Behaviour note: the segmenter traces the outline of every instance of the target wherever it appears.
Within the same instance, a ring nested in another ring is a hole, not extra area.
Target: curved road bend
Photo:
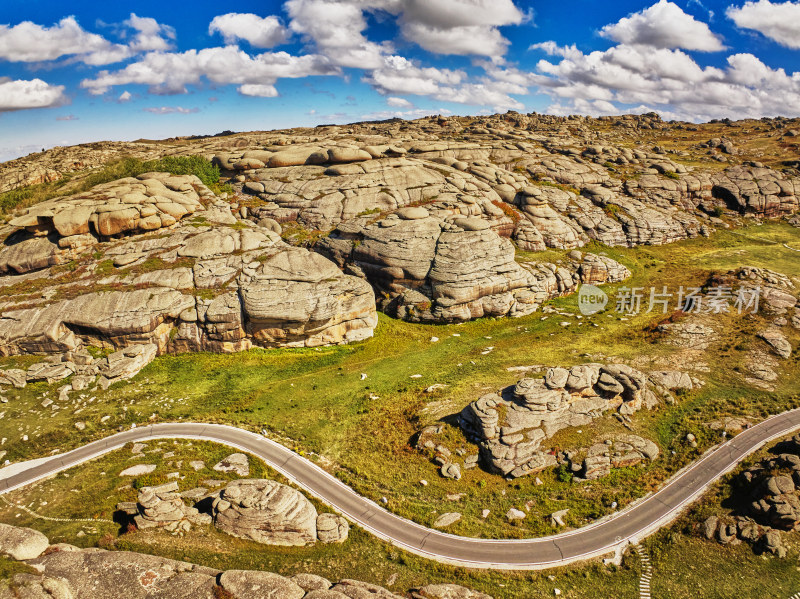
[[[673,477],[658,491],[608,518],[580,529],[544,538],[517,540],[476,539],[456,536],[427,528],[391,513],[357,493],[321,468],[283,446],[260,435],[230,426],[194,423],[174,423],[156,424],[128,430],[52,458],[27,470],[0,481],[0,493],[5,493],[120,448],[127,443],[164,438],[184,438],[218,442],[257,456],[296,484],[378,537],[408,551],[432,560],[465,567],[504,569],[542,569],[605,555],[643,538],[669,523],[712,483],[731,470],[745,457],[770,441],[789,434],[800,428],[800,409],[768,418],[721,445]]]

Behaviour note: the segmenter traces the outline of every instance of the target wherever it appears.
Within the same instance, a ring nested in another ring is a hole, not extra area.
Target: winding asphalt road
[[[437,561],[466,567],[502,569],[543,569],[610,554],[653,533],[676,518],[684,507],[699,497],[709,485],[734,468],[742,459],[768,442],[800,429],[800,409],[772,417],[718,446],[689,467],[678,473],[658,491],[607,518],[580,529],[544,538],[517,540],[476,539],[456,536],[427,528],[391,513],[356,492],[311,462],[279,444],[260,435],[230,426],[194,423],[165,423],[132,429],[86,445],[70,452],[56,456],[0,481],[0,495],[120,448],[127,443],[166,438],[184,438],[217,442],[255,455],[302,488],[376,536],[410,552]]]

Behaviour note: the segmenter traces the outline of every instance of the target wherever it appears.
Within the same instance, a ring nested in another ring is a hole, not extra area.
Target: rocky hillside
[[[221,571],[189,563],[137,553],[96,549],[82,549],[66,544],[50,545],[46,536],[35,530],[0,524],[0,554],[28,564],[34,573],[15,574],[9,581],[0,581],[0,597],[11,599],[43,598],[74,599],[142,599],[152,597],[176,599],[254,599],[258,597],[293,599],[351,598],[372,597],[388,599],[418,598],[423,599],[492,599],[487,595],[454,584],[434,584],[411,590],[402,596],[370,583],[348,579],[334,583],[318,575],[299,573],[289,578],[274,573],[250,570],[235,570]]]
[[[274,231],[235,219],[227,204],[217,199],[195,176],[175,177],[160,173],[151,173],[95,187],[91,192],[38,204],[9,223],[10,234],[0,254],[0,271],[5,299],[0,326],[0,351],[5,354],[75,351],[85,344],[123,346],[136,343],[155,343],[161,351],[236,351],[256,345],[318,345],[357,340],[370,336],[377,320],[372,289],[361,279],[342,273],[336,266],[318,254],[285,244]]]
[[[787,217],[797,212],[800,182],[784,129],[793,122],[779,119],[693,126],[663,122],[654,115],[596,119],[509,114],[486,117],[432,118],[160,142],[62,148],[3,165],[0,190],[55,179],[123,156],[201,155],[218,166],[234,191],[217,196],[193,176],[151,172],[99,185],[87,191],[59,196],[15,212],[0,230],[0,311],[0,353],[75,351],[85,344],[121,348],[134,343],[153,343],[160,353],[197,350],[236,351],[255,346],[311,346],[356,341],[370,336],[377,323],[376,308],[394,317],[423,322],[458,322],[486,316],[520,316],[534,312],[546,299],[574,291],[577,284],[621,281],[630,273],[603,255],[576,253],[560,265],[534,259],[537,251],[578,249],[592,241],[609,246],[661,244],[702,235],[752,219]]]

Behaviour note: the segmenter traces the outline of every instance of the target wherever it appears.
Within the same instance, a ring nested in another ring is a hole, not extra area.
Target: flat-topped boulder
[[[5,555],[16,560],[28,560],[37,558],[48,548],[49,542],[46,536],[39,532],[33,529],[16,527],[0,523],[0,554]]]

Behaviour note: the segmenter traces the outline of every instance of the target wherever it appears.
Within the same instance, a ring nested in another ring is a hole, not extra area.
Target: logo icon
[[[606,308],[609,299],[607,294],[597,286],[585,284],[580,286],[578,296],[578,304],[581,314],[588,316],[601,312]]]

